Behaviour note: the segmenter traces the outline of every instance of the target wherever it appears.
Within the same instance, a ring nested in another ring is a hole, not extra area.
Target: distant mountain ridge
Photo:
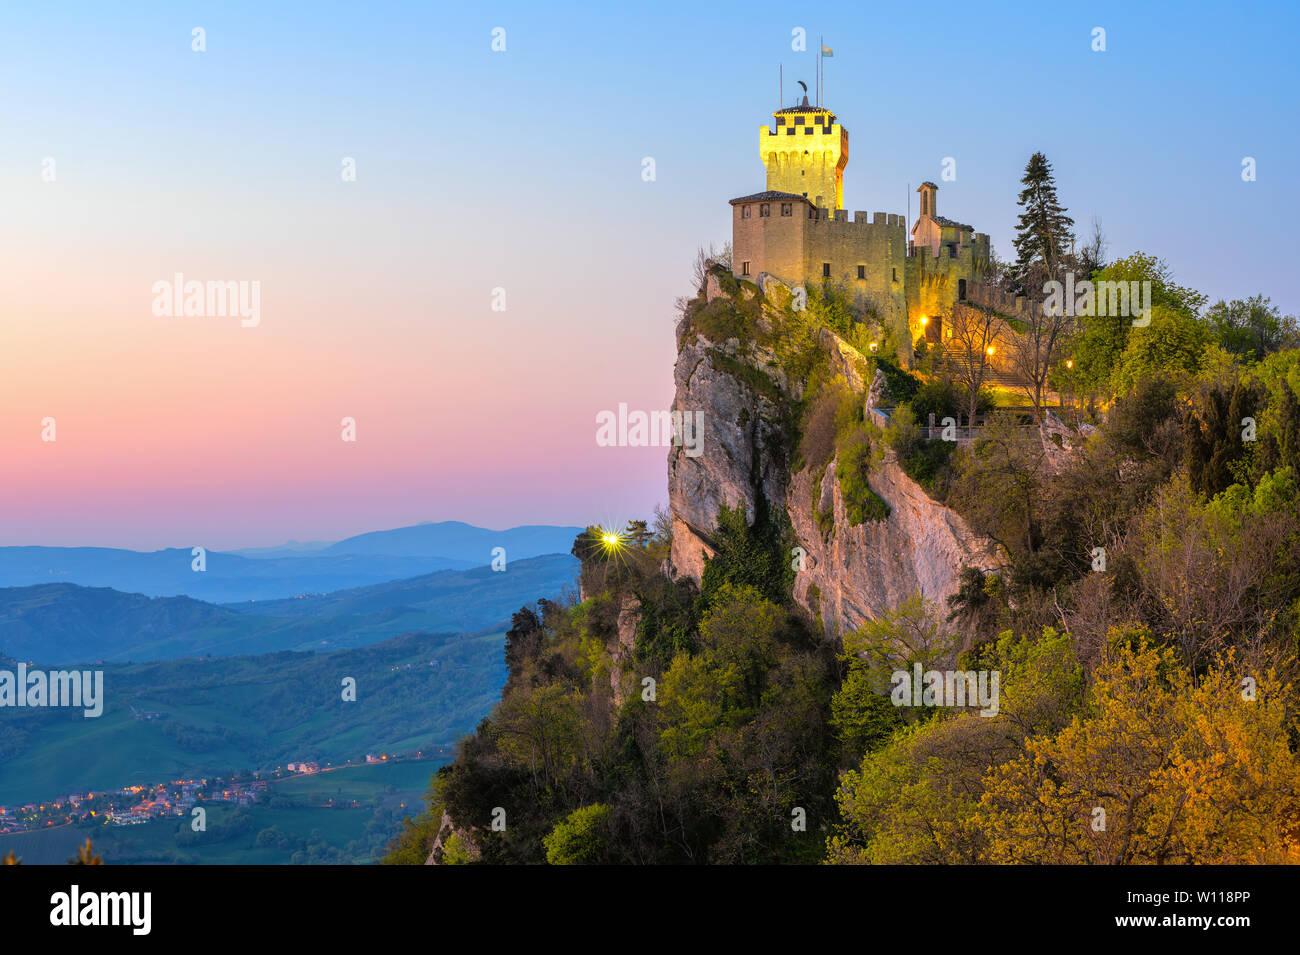
[[[64,583],[0,589],[0,653],[50,666],[103,661],[149,661],[206,655],[226,656],[296,650],[329,650],[370,645],[406,632],[476,632],[507,622],[513,612],[540,596],[558,598],[574,586],[578,563],[571,555],[550,555],[508,562],[505,572],[484,567],[445,571],[322,595],[220,606],[186,597],[156,597]]]
[[[570,552],[575,537],[584,530],[579,527],[540,525],[525,525],[498,531],[483,528],[457,521],[443,521],[366,533],[348,538],[324,548],[323,554],[357,554],[396,556],[437,556],[473,561],[477,564],[490,564],[493,548],[504,547],[508,559],[521,559],[542,554]]]
[[[286,545],[235,552],[206,551],[206,571],[193,571],[191,549],[171,548],[148,553],[115,548],[22,546],[0,547],[0,587],[21,587],[60,582],[160,597],[187,596],[214,603],[276,599],[362,587],[431,573],[489,565],[495,547],[503,547],[508,562],[549,554],[568,554],[579,528],[531,526],[495,531],[457,522],[444,522],[368,533],[331,544]]]

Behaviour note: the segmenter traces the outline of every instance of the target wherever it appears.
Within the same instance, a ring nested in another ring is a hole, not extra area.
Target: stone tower
[[[775,125],[760,127],[759,152],[767,171],[767,190],[803,196],[816,207],[825,207],[833,211],[843,209],[843,173],[848,161],[848,133],[829,109],[810,106],[805,95],[801,105],[779,110],[773,114]]]

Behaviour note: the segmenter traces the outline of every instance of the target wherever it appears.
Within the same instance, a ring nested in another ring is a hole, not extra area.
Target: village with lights
[[[159,818],[187,816],[197,805],[221,803],[234,807],[247,807],[264,798],[272,782],[297,776],[318,774],[346,768],[407,760],[424,760],[435,754],[418,751],[410,753],[371,753],[358,760],[335,764],[310,761],[292,762],[270,771],[247,772],[203,778],[188,778],[102,791],[71,794],[40,803],[30,803],[19,806],[0,806],[0,834],[13,834],[77,824],[100,824],[117,827],[139,825]],[[335,801],[328,798],[321,806],[331,808],[354,808],[359,804],[354,800]]]

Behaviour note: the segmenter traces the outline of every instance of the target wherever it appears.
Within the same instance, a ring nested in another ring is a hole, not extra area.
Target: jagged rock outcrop
[[[610,675],[611,688],[615,706],[621,706],[628,694],[627,686],[635,679],[635,674],[630,674],[628,668],[634,651],[636,631],[642,615],[640,602],[634,594],[626,593],[622,595],[617,621],[617,641],[611,649],[612,664]]]
[[[471,859],[477,859],[479,855],[479,850],[469,830],[457,827],[448,813],[444,810],[442,814],[437,832],[431,845],[429,854],[424,865],[441,865],[440,859],[447,840],[453,835],[457,835]]]
[[[930,499],[923,489],[906,475],[889,452],[870,474],[871,489],[890,506],[888,518],[851,526],[833,460],[814,488],[815,475],[806,469],[791,475],[788,422],[798,396],[762,353],[739,358],[734,340],[724,349],[693,332],[681,346],[675,371],[675,410],[704,411],[703,452],[693,458],[676,446],[669,451],[669,497],[674,533],[671,561],[673,572],[698,581],[715,546],[710,539],[721,506],[741,506],[752,523],[760,494],[777,514],[783,510],[806,557],[796,579],[794,598],[812,613],[820,615],[828,633],[843,632],[892,609],[917,591],[941,606],[956,590],[963,565],[989,570],[1001,564],[994,544],[976,535],[956,512]],[[869,386],[864,380],[861,359],[849,345],[827,330],[820,336],[830,368],[841,374],[869,408],[883,399],[884,377],[878,372]]]
[[[729,355],[726,344],[720,347],[700,336],[683,344],[676,362],[674,411],[703,412],[700,452],[693,456],[684,447],[672,447],[669,457],[669,500],[674,536],[671,561],[676,572],[700,580],[705,555],[712,557],[715,548],[710,538],[720,507],[743,507],[748,521],[756,519],[756,490],[769,501],[782,501],[788,477],[785,439],[784,376],[760,355],[755,365],[736,358],[734,341]]]
[[[883,407],[887,394],[887,380],[883,370],[877,368],[867,393],[865,409],[868,413],[874,409]]]
[[[827,634],[843,633],[894,608],[917,592],[946,610],[945,599],[956,592],[962,565],[991,570],[1000,563],[996,546],[975,534],[956,512],[930,499],[923,489],[903,472],[890,451],[871,474],[871,487],[891,508],[887,520],[850,525],[833,460],[818,488],[813,486],[814,475],[806,468],[792,477],[785,506],[798,541],[809,557],[795,579],[794,597],[802,606],[821,616]],[[834,515],[829,531],[823,535],[810,502],[816,498],[818,511]]]
[[[1084,422],[1077,432],[1054,411],[1047,409],[1039,428],[1040,436],[1047,466],[1052,474],[1059,475],[1065,470],[1071,457],[1086,444],[1089,437],[1097,432],[1096,428]]]

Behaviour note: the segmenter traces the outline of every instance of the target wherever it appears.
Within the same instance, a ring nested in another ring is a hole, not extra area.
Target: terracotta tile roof
[[[728,201],[732,204],[745,202],[786,201],[797,200],[811,203],[806,196],[778,191],[768,191],[736,198]]]

